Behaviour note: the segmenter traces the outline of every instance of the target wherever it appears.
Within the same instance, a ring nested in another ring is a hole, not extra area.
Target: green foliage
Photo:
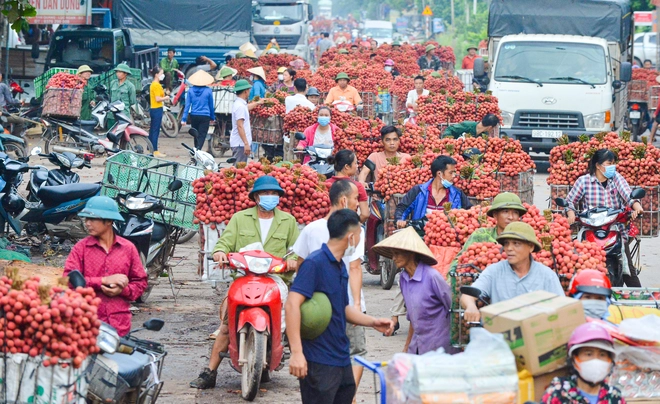
[[[0,0],[0,4],[2,8],[2,14],[7,17],[12,29],[18,32],[23,28],[27,28],[27,23],[26,18],[36,16],[36,9],[30,4],[28,0]]]

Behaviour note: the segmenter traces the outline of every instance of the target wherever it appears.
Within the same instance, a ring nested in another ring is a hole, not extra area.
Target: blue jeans
[[[150,108],[150,115],[151,119],[149,133],[149,139],[152,144],[154,152],[158,150],[158,141],[163,115],[163,107],[159,108]]]

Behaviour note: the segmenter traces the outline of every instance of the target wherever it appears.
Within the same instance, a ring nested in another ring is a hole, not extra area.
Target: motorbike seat
[[[137,387],[143,379],[147,377],[150,371],[150,367],[148,366],[152,361],[152,357],[134,350],[133,354],[128,354],[116,353],[112,354],[104,353],[103,356],[114,361],[117,365],[119,375],[131,387]]]
[[[152,241],[159,241],[164,240],[167,235],[167,231],[165,225],[162,224],[157,222],[154,222],[154,226],[151,238]]]
[[[45,206],[53,206],[61,203],[75,200],[88,198],[98,194],[101,188],[101,184],[89,184],[80,183],[76,184],[71,184],[55,186],[42,186],[37,193],[38,198],[40,199]]]
[[[47,169],[40,169],[38,170],[34,170],[32,171],[33,177],[33,181],[35,185],[39,186],[45,182],[48,178],[49,172]]]
[[[78,120],[74,122],[74,125],[79,126],[94,126],[96,125],[96,121],[94,120]]]

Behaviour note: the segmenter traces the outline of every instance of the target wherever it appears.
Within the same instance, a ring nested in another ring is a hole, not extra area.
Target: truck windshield
[[[55,33],[54,48],[50,49],[51,55],[51,60],[56,59],[52,66],[73,67],[77,68],[81,65],[86,64],[94,69],[99,68],[106,68],[114,64],[114,49],[113,45],[114,39],[112,35],[95,35],[89,32],[83,33]]]
[[[303,21],[303,9],[302,5],[293,3],[294,4],[261,4],[259,8],[257,8],[254,18],[256,20],[264,20],[269,21],[282,20]]]
[[[517,82],[516,76],[524,77],[539,83],[555,83],[578,85],[603,84],[607,82],[606,56],[603,48],[597,45],[569,43],[535,42],[506,42],[500,46],[495,69],[495,81]]]
[[[389,28],[365,28],[365,34],[372,37],[373,38],[391,38],[393,34],[393,30]]]

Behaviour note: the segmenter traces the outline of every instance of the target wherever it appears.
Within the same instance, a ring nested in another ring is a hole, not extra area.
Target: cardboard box
[[[490,332],[503,334],[515,356],[519,370],[525,369],[533,376],[543,375],[566,366],[567,352],[566,345],[574,329],[581,324],[585,323],[585,317],[582,304],[577,300],[543,291],[536,291],[517,297],[513,299],[484,307],[480,310],[484,326]]]

